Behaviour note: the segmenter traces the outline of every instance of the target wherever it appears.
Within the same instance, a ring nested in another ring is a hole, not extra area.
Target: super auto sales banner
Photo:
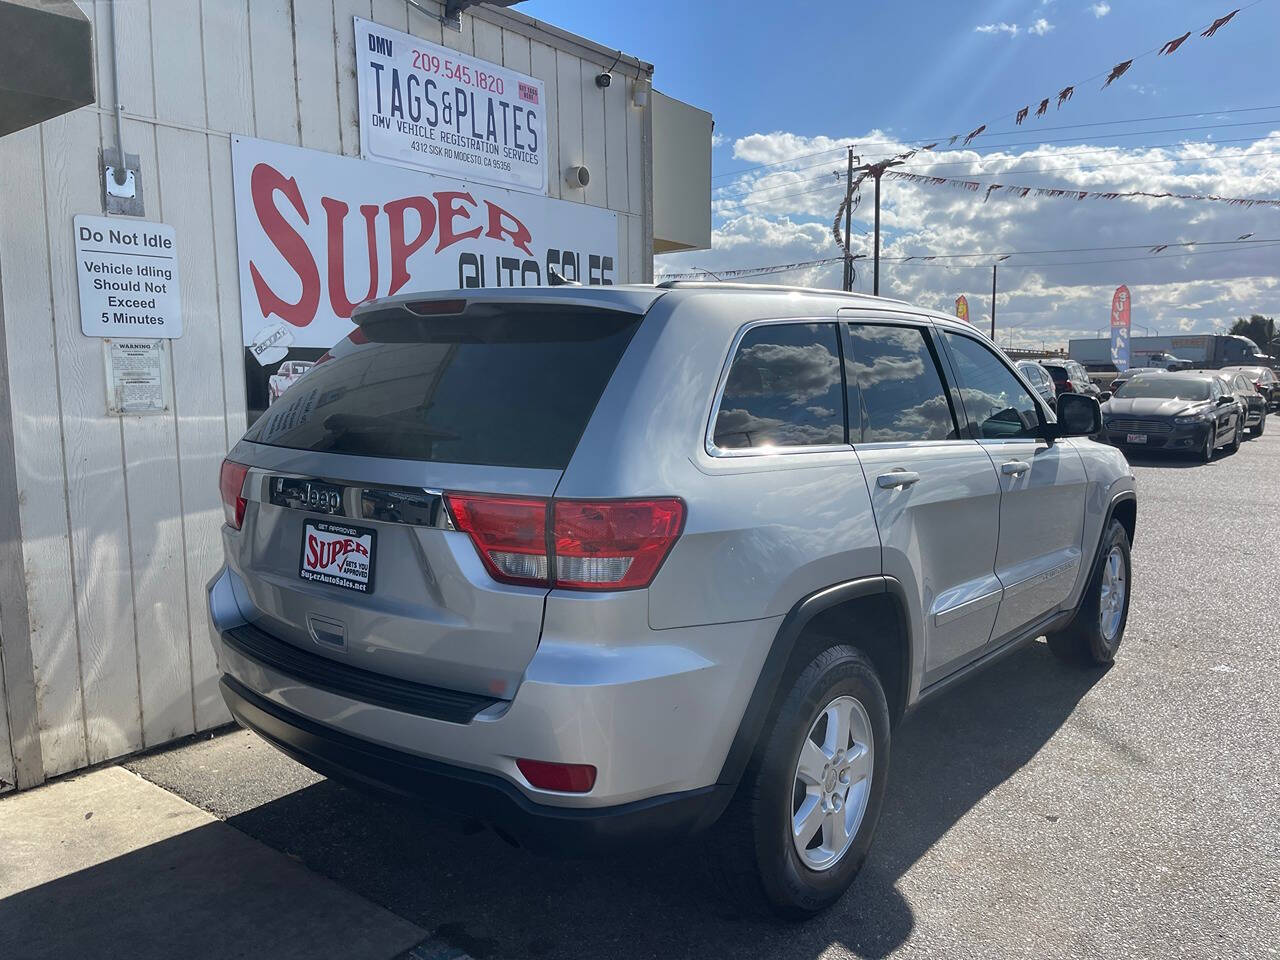
[[[232,137],[232,163],[249,414],[251,421],[325,350],[355,329],[349,318],[356,305],[368,299],[404,292],[546,284],[548,268],[585,285],[621,283],[616,214],[593,207],[255,139]]]

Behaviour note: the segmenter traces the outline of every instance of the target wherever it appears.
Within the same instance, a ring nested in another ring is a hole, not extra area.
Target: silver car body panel
[[[1113,500],[1133,493],[1132,473],[1119,451],[1088,441],[950,441],[837,445],[725,455],[707,440],[733,345],[749,325],[770,321],[906,323],[967,331],[967,324],[894,302],[834,293],[720,284],[682,284],[669,287],[570,287],[446,292],[396,297],[390,304],[452,299],[601,305],[645,314],[563,471],[367,458],[239,442],[229,458],[250,465],[244,530],[223,529],[226,565],[210,585],[213,642],[221,669],[252,691],[298,714],[373,743],[504,777],[542,804],[596,808],[715,783],[782,620],[805,596],[868,575],[894,577],[904,588],[912,668],[906,700],[986,655],[996,642],[1050,613],[1077,605]],[[448,491],[597,499],[679,495],[687,505],[684,531],[647,590],[589,593],[499,584],[489,577],[469,537],[432,510],[432,496]],[[221,640],[221,633],[244,621],[336,663],[497,699],[469,723],[453,723],[366,704],[299,683],[250,660]],[[270,480],[281,475],[342,486],[342,515],[378,531],[377,591],[366,595],[297,580],[298,551],[305,520],[325,517],[300,500],[272,504]],[[592,790],[574,795],[534,789],[514,766],[517,756],[595,765],[600,773]],[[918,483],[884,486],[877,479],[897,468],[918,473]],[[408,493],[422,498],[397,514],[378,498]],[[1001,475],[1000,464],[1015,457],[1033,466],[1018,478]],[[357,310],[357,323],[389,304],[380,300]],[[324,642],[340,625],[344,646]]]

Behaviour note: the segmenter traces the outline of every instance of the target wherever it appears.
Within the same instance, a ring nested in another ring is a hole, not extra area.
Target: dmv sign
[[[354,21],[362,157],[464,179],[545,194],[548,183],[544,86],[540,80],[357,17]]]

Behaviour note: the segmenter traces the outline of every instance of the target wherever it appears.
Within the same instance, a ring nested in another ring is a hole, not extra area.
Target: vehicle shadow
[[[1103,673],[1064,667],[1041,642],[1029,646],[954,690],[923,706],[897,730],[887,798],[876,842],[852,893],[818,919],[800,926],[738,916],[714,890],[708,868],[709,847],[698,838],[676,847],[589,861],[561,861],[536,857],[506,844],[489,831],[469,836],[445,829],[412,806],[325,781],[230,818],[229,823],[435,934],[436,938],[475,957],[634,958],[658,956],[814,958],[835,944],[860,957],[884,957],[907,941],[916,925],[913,909],[898,889],[898,880],[983,797],[1006,781],[1037,754]]]

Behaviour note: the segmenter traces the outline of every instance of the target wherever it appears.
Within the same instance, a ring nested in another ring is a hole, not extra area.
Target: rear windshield
[[[1210,389],[1208,381],[1184,379],[1170,376],[1139,376],[1126,382],[1114,392],[1116,397],[1135,398],[1179,399],[1191,401],[1201,401],[1209,399]]]
[[[565,468],[606,385],[641,319],[636,314],[540,307],[518,308],[474,307],[461,316],[409,319],[403,315],[367,322],[302,375],[245,435],[250,441],[289,448],[363,456],[532,468]]]

